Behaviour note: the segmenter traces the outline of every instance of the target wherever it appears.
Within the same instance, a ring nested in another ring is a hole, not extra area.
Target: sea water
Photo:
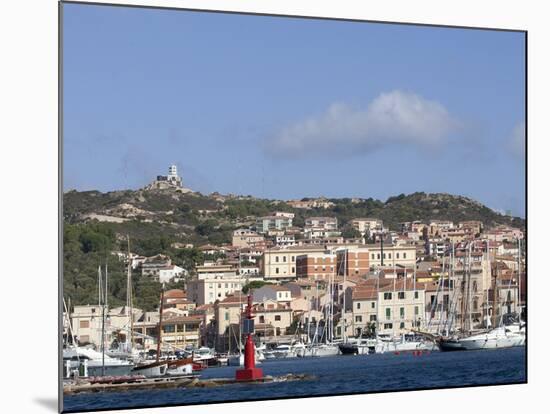
[[[116,393],[108,392],[72,395],[64,397],[64,412],[113,408],[147,407],[169,405],[182,405],[221,402],[258,400],[287,397],[305,397],[327,395],[380,392],[478,385],[521,383],[526,382],[526,358],[525,347],[508,349],[455,352],[433,352],[417,356],[412,353],[338,356],[317,358],[296,358],[269,360],[260,365],[265,375],[278,376],[289,373],[314,375],[313,380],[256,384],[238,384],[219,386],[211,388],[182,388],[159,390],[142,390]],[[200,378],[234,378],[236,367],[220,367],[203,370]]]

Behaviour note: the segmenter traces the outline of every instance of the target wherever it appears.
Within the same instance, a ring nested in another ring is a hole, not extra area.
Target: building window
[[[286,262],[286,256],[283,256],[283,262]]]
[[[388,258],[391,259],[391,253],[388,253]]]
[[[171,333],[175,332],[175,325],[165,325],[163,329],[164,332],[167,333]]]
[[[371,302],[371,309],[374,309],[375,307],[376,302],[375,304],[375,302]]]
[[[398,253],[396,253],[396,259],[399,259],[400,258],[400,254]]]
[[[229,319],[229,312],[225,312],[225,320],[228,321]]]
[[[295,257],[293,256],[291,256],[291,261],[294,262],[295,261]]]
[[[377,259],[380,259],[380,253],[377,254]]]
[[[389,320],[391,319],[391,308],[386,308],[385,312],[386,316],[386,319]]]
[[[374,260],[375,258],[375,254],[373,254],[375,253],[371,254],[371,259]]]
[[[370,320],[371,322],[375,322],[377,319],[376,315],[370,315]]]
[[[359,303],[358,301],[357,304],[356,308],[359,309],[361,308],[360,304],[361,305],[360,301]]]
[[[416,291],[414,293],[414,298],[417,299],[419,298],[419,293],[420,292]]]
[[[385,292],[384,295],[384,300],[391,300],[392,298],[392,293],[390,292]]]
[[[404,319],[405,317],[405,309],[406,308],[402,307],[400,309],[400,319]]]
[[[279,315],[275,315],[274,319],[276,320],[274,321],[281,321],[281,316]]]
[[[400,329],[404,329],[405,328],[405,324],[406,323],[402,322],[400,324]]]
[[[414,314],[416,318],[419,314],[419,308],[420,307],[416,306],[414,308]]]
[[[275,262],[278,263],[279,261],[279,256],[276,256],[275,258]]]
[[[406,259],[406,254],[404,251],[403,255],[403,259]]]
[[[405,292],[401,291],[402,292],[398,292],[398,299],[405,299]]]
[[[295,273],[295,269],[293,266],[291,269],[292,274],[293,273]]]
[[[391,329],[393,328],[393,324],[391,323],[387,323],[385,324],[384,325],[384,329]]]
[[[359,322],[358,323],[362,322],[362,316],[356,316],[355,318],[355,322]]]
[[[386,259],[386,253],[383,253],[383,258]]]
[[[275,268],[275,273],[278,274],[279,274],[279,268],[277,268],[279,267]]]
[[[89,328],[89,321],[85,320],[81,320],[79,324],[80,328]]]

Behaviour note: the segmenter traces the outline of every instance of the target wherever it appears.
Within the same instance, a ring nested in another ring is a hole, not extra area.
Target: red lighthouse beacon
[[[244,362],[244,368],[236,371],[236,381],[244,381],[259,380],[263,378],[263,372],[261,368],[255,367],[255,347],[252,339],[252,335],[254,331],[254,321],[252,317],[252,298],[249,293],[246,314],[246,319],[243,320],[243,332],[248,335],[245,343]]]

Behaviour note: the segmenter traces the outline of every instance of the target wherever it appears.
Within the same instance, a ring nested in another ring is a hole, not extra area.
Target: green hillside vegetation
[[[118,239],[112,225],[103,223],[89,223],[85,224],[65,224],[64,229],[63,294],[66,299],[70,298],[72,304],[93,304],[98,302],[98,267],[101,266],[103,273],[107,265],[109,279],[108,286],[109,304],[114,307],[125,305],[126,301],[126,292],[127,270],[126,263],[110,252],[126,249],[126,241]],[[170,255],[173,263],[190,270],[194,269],[197,263],[202,263],[206,257],[197,249],[171,249],[171,239],[162,236],[140,239],[135,239],[133,243],[132,252],[148,256],[160,253]],[[158,308],[161,284],[152,280],[148,277],[142,277],[139,272],[134,271],[132,277],[134,288],[134,305],[148,311]],[[183,282],[168,284],[166,288],[183,288]]]

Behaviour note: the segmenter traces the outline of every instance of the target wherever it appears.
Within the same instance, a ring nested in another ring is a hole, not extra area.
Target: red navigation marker
[[[244,322],[244,332],[247,333],[247,339],[245,345],[244,364],[244,368],[236,371],[236,381],[244,381],[259,380],[263,378],[263,369],[255,367],[255,350],[254,343],[252,339],[252,335],[254,331],[254,321],[252,318],[252,298],[250,294],[248,296],[248,302],[246,312],[246,319]]]

